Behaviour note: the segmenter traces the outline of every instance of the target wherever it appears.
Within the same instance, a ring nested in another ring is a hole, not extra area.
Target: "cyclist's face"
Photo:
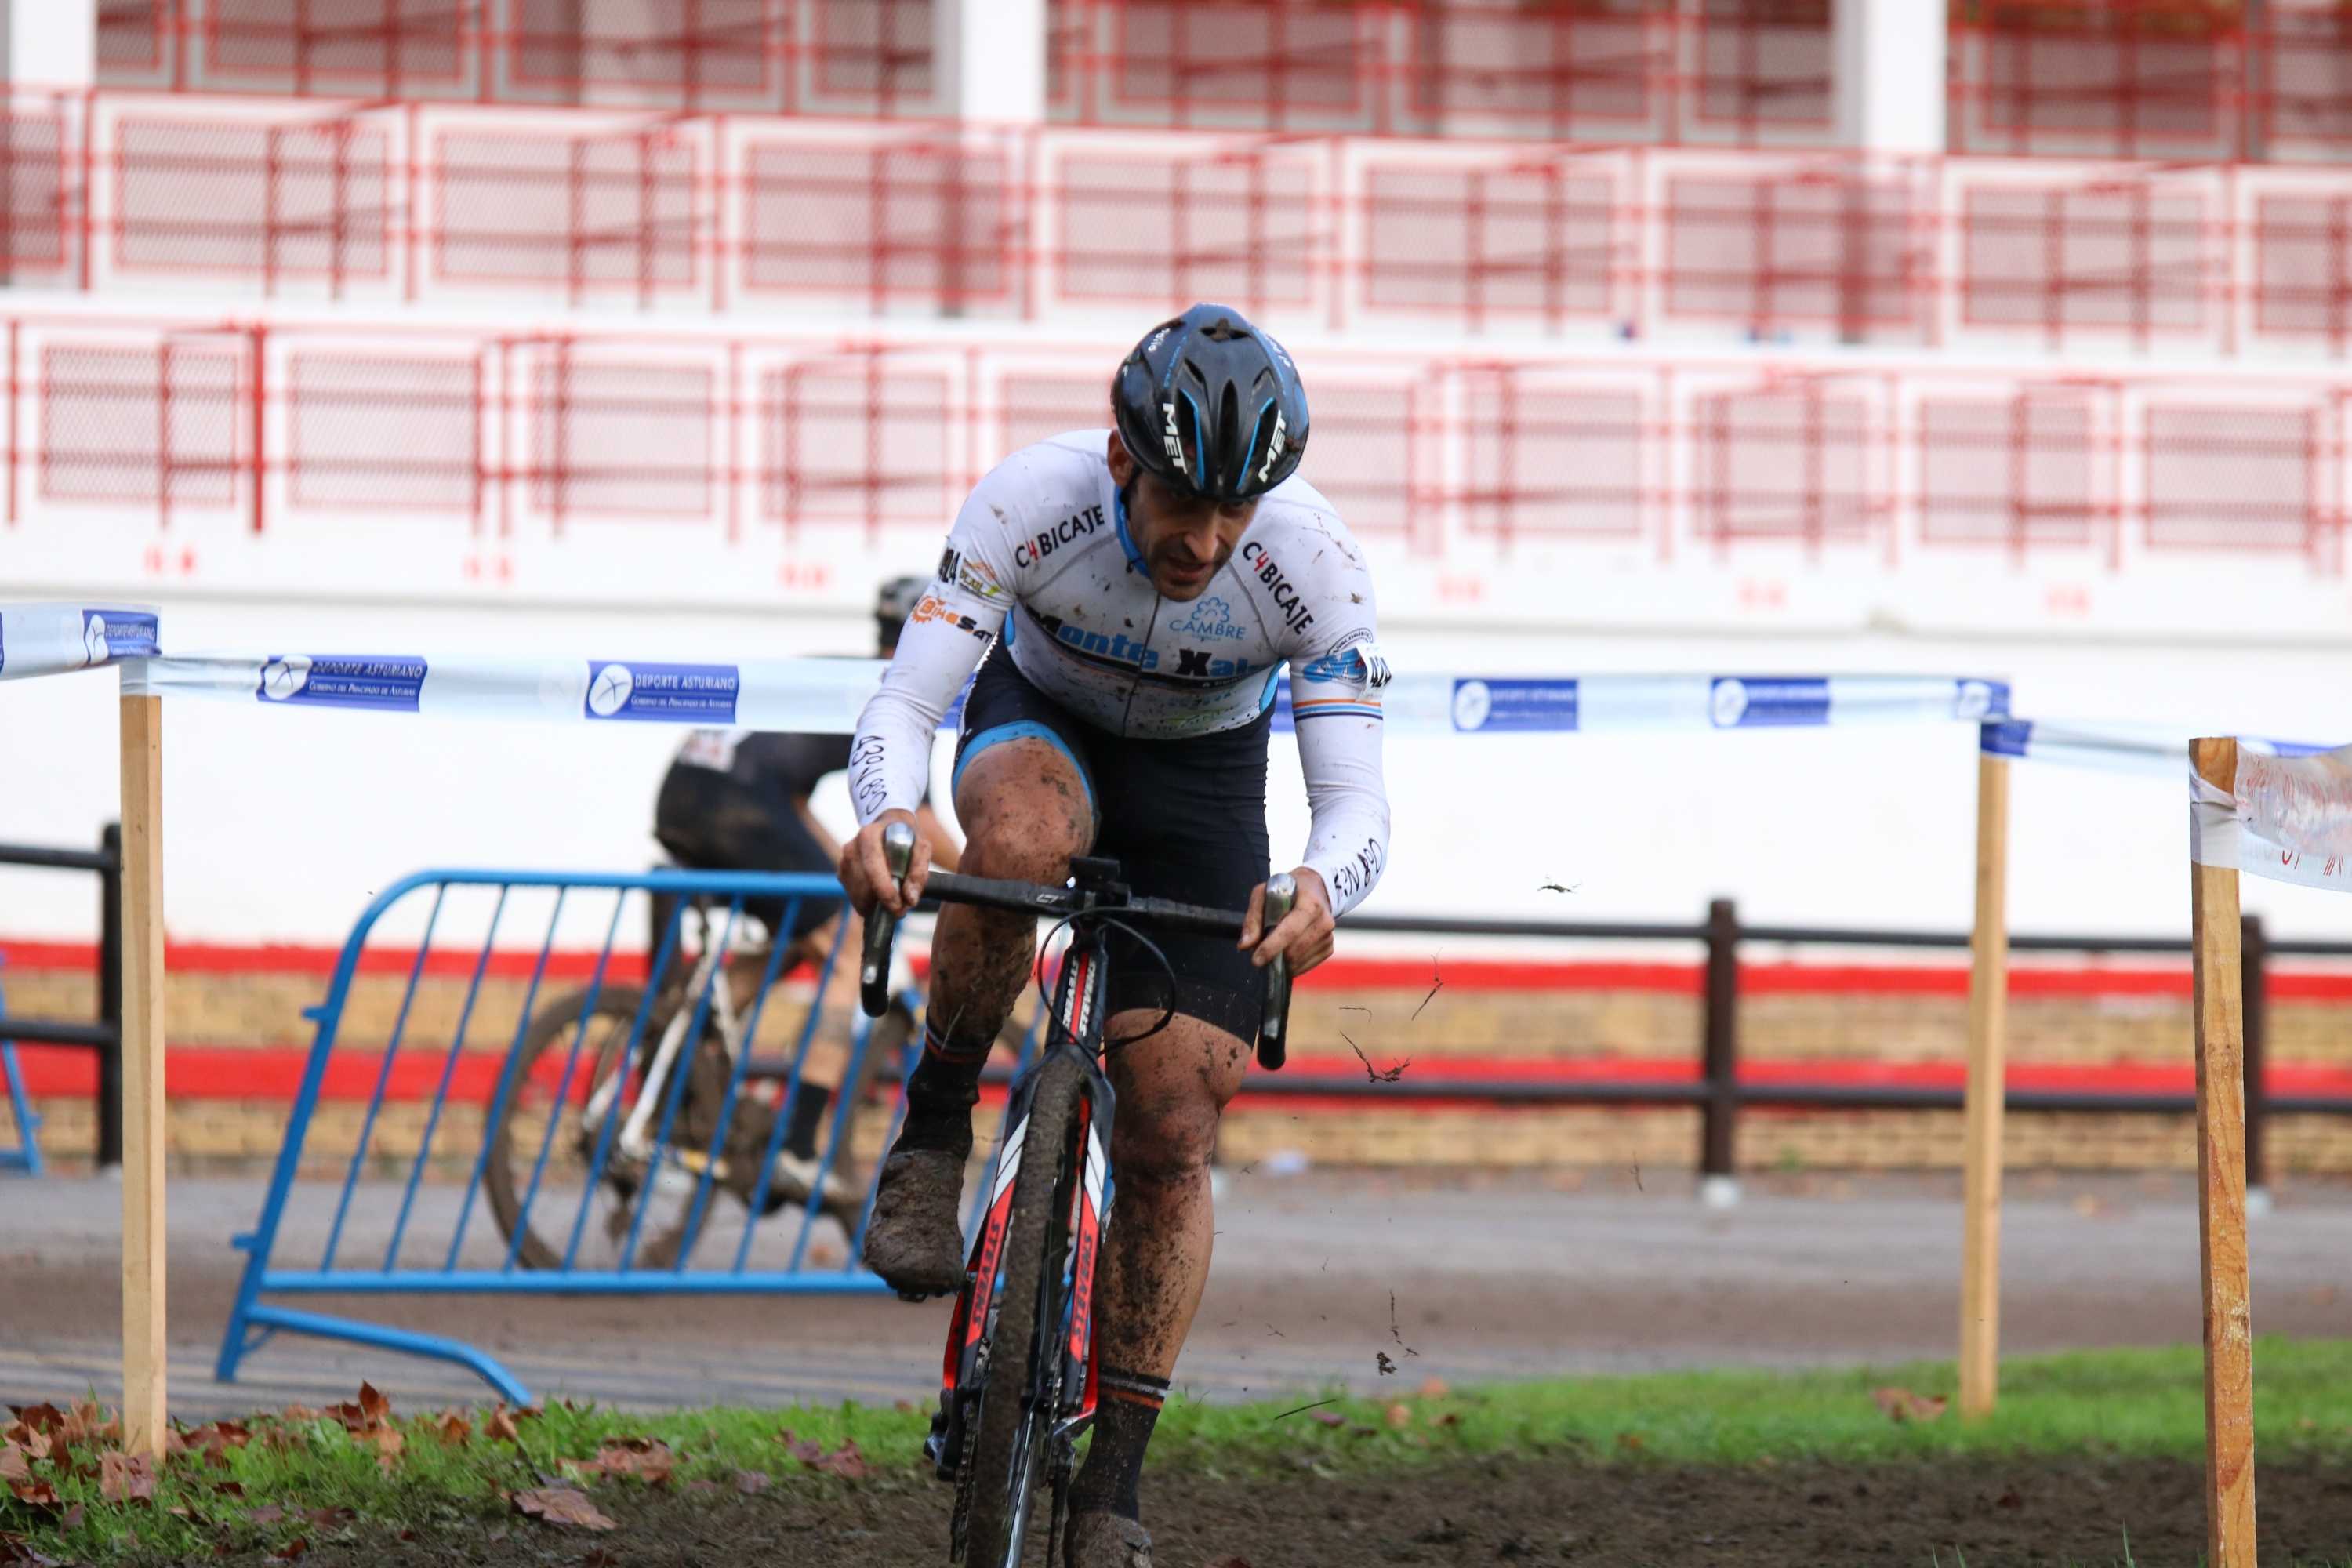
[[[1115,433],[1110,437],[1109,462],[1115,483],[1129,495],[1129,536],[1145,562],[1156,589],[1166,598],[1181,602],[1196,598],[1232,555],[1255,512],[1257,499],[1228,503],[1202,499],[1173,489],[1138,467]]]

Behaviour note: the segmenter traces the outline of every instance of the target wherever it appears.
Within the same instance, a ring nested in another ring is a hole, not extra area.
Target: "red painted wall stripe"
[[[174,1100],[291,1100],[309,1054],[306,1048],[173,1046],[166,1054],[167,1090]],[[1696,1060],[1610,1057],[1559,1059],[1430,1058],[1409,1069],[1400,1081],[1399,1100],[1407,1101],[1415,1075],[1498,1084],[1559,1083],[1689,1083],[1699,1076]],[[1843,1087],[1960,1088],[1965,1066],[1958,1062],[1895,1063],[1845,1058],[1748,1060],[1741,1065],[1743,1080],[1758,1084],[1818,1084]],[[2107,1064],[2013,1064],[2008,1071],[2011,1087],[2023,1089],[2186,1093],[2195,1087],[2191,1063],[2128,1061]],[[39,1097],[86,1097],[96,1090],[96,1058],[85,1049],[27,1045],[16,1048],[28,1090]],[[446,1062],[446,1047],[414,1047],[397,1054],[385,1084],[387,1100],[412,1102],[430,1100]],[[325,1100],[342,1101],[369,1100],[384,1064],[383,1052],[350,1050],[331,1058],[321,1089]],[[2352,1068],[2283,1064],[2269,1069],[2273,1093],[2352,1094]],[[481,1103],[495,1089],[503,1053],[461,1053],[451,1075],[449,1096],[453,1101]],[[1294,1057],[1286,1071],[1300,1076],[1345,1076],[1364,1070],[1355,1057]],[[1380,1100],[1329,1101],[1347,1110],[1377,1109]]]
[[[1455,991],[1509,992],[1612,991],[1696,996],[1702,973],[1697,963],[1601,960],[1482,959],[1429,960],[1381,955],[1334,959],[1301,982],[1312,989],[1427,991],[1437,975]],[[1963,997],[1968,973],[1963,964],[1852,964],[1774,962],[1742,963],[1739,984],[1748,995],[1810,994]],[[2109,966],[2013,964],[2010,994],[2021,998],[2189,996],[2190,979],[2185,958],[2179,963]],[[323,981],[332,973],[339,950],[308,945],[228,945],[174,942],[166,952],[169,968],[181,973],[309,975]],[[2352,970],[2296,970],[2273,966],[2269,977],[2273,1001],[2352,1004]],[[97,959],[91,943],[0,940],[0,953],[13,969],[92,973]],[[594,950],[558,950],[549,955],[545,979],[551,983],[584,984],[596,969]],[[535,949],[494,949],[485,972],[491,979],[528,981],[539,958]],[[405,978],[415,961],[415,950],[388,947],[364,951],[360,972],[369,976]],[[425,972],[434,978],[465,980],[473,974],[479,951],[453,949],[429,953]],[[615,952],[608,962],[606,979],[616,984],[641,984],[646,966],[644,953]]]

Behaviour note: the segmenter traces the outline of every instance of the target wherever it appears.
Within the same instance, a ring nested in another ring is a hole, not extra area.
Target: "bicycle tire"
[[[591,992],[582,991],[562,995],[534,1013],[520,1047],[505,1112],[490,1131],[484,1186],[502,1236],[514,1244],[519,1222],[524,1232],[514,1251],[517,1263],[530,1269],[561,1269],[570,1242],[570,1226],[564,1225],[551,1239],[526,1222],[516,1182],[514,1131],[520,1101],[541,1056],[551,1048],[561,1056],[569,1053],[583,1019],[605,1018],[619,1026],[618,1042],[626,1042],[643,1004],[643,992],[631,986],[604,986],[594,993],[594,1008],[590,1011]],[[647,1226],[640,1236],[634,1262],[638,1268],[671,1268],[692,1246],[683,1220],[672,1226]],[[582,1060],[572,1065],[574,1085],[593,1085],[603,1080],[607,1037],[583,1043]],[[609,1163],[603,1180],[627,1204],[635,1202],[641,1186],[617,1173]],[[658,1015],[646,1022],[646,1037],[656,1038],[666,1021]],[[525,1152],[525,1169],[537,1162],[537,1138]]]
[[[1066,1056],[1057,1056],[1043,1067],[1033,1096],[1004,1243],[1003,1284],[996,1295],[996,1318],[970,1444],[960,1479],[960,1509],[964,1520],[962,1561],[971,1568],[1017,1568],[1027,1521],[1026,1497],[1045,1459],[1042,1439],[1056,1413],[1024,1407],[1034,1380],[1037,1353],[1059,1349],[1046,1341],[1059,1314],[1042,1314],[1049,1284],[1058,1286],[1060,1268],[1047,1269],[1049,1241],[1056,1207],[1068,1202],[1076,1108],[1087,1081],[1083,1066]]]

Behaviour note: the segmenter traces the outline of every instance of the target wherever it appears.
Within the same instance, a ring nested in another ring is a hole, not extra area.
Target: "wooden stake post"
[[[122,1235],[121,1239],[124,1446],[129,1452],[162,1458],[166,1432],[165,1191],[164,962],[162,869],[162,699],[127,694],[121,698],[121,880],[123,906],[121,1045],[123,1090]]]
[[[2004,757],[1979,753],[1975,906],[1968,1029],[1969,1053],[1964,1104],[1964,1226],[1960,1313],[1959,1400],[1964,1417],[1989,1415],[1996,1402],[1999,1363],[1999,1254],[2005,1078],[2006,973],[2007,969],[2006,886],[2010,764]]]
[[[2206,1496],[2210,1568],[2255,1568],[2252,1337],[2247,1241],[2240,873],[2235,866],[2192,863],[2193,961],[2206,1424]],[[2239,742],[2232,739],[2199,739],[2190,744],[2196,774],[2226,795],[2235,795]]]

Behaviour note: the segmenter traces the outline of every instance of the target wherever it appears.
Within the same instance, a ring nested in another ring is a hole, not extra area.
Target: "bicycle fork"
[[[1018,1177],[1024,1159],[1058,1161],[1062,1150],[1029,1148],[1027,1138],[1036,1084],[1045,1064],[1065,1050],[1080,1056],[1087,1070],[1076,1111],[1074,1166],[1060,1173],[1068,1197],[1062,1213],[1059,1275],[1049,1279],[1057,1312],[1041,1317],[1030,1399],[1050,1402],[1049,1468],[1058,1481],[1076,1437],[1095,1415],[1097,1399],[1097,1362],[1093,1330],[1094,1279],[1115,1193],[1108,1146],[1116,1103],[1115,1091],[1085,1045],[1087,1025],[1101,1000],[1099,951],[1066,963],[1051,1037],[1035,1063],[1011,1087],[1002,1140],[978,1233],[972,1239],[964,1285],[956,1300],[943,1358],[941,1399],[924,1447],[940,1479],[953,1481],[963,1460],[964,1437],[993,1350],[1003,1252]]]

